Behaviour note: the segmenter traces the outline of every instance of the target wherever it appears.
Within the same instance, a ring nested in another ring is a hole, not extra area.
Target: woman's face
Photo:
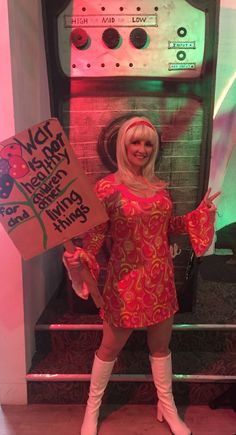
[[[126,150],[127,156],[129,162],[132,167],[134,173],[138,174],[138,175],[142,173],[142,169],[146,166],[153,152],[153,145],[150,141],[146,141],[141,139],[138,139],[134,140],[126,146]]]

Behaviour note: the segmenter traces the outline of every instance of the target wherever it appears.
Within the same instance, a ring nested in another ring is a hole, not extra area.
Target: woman
[[[159,137],[154,127],[148,119],[143,117],[135,117],[124,122],[118,133],[117,144],[117,157],[118,171],[100,180],[96,186],[96,194],[105,207],[109,217],[108,223],[99,225],[87,234],[84,240],[83,249],[77,248],[75,255],[65,254],[65,260],[68,270],[79,267],[82,273],[87,265],[95,279],[97,270],[95,257],[99,250],[109,229],[113,243],[107,273],[105,288],[102,297],[97,291],[95,281],[90,278],[87,285],[100,311],[103,322],[103,336],[101,344],[95,355],[91,378],[89,397],[80,435],[97,435],[97,423],[102,397],[118,354],[135,328],[146,327],[152,373],[158,396],[157,417],[159,421],[166,420],[175,435],[189,435],[191,431],[178,415],[172,395],[172,369],[169,345],[172,330],[173,316],[178,308],[173,272],[173,266],[168,239],[169,232],[189,233],[196,255],[203,254],[211,242],[213,234],[213,223],[216,209],[212,202],[218,193],[210,197],[208,191],[199,207],[194,211],[182,217],[172,217],[172,203],[166,190],[166,184],[158,179],[154,174],[155,162],[159,149]],[[86,280],[82,290],[86,292]]]

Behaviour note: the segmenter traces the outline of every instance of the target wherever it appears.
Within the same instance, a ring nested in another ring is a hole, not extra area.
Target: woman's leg
[[[171,430],[174,435],[190,435],[191,431],[180,418],[177,412],[172,393],[172,371],[171,354],[169,350],[169,344],[172,330],[173,318],[170,318],[156,325],[154,325],[148,328],[148,342],[150,353],[150,359],[154,383],[156,387],[158,396],[157,417],[159,421],[163,421],[164,418],[169,425]]]
[[[172,333],[173,317],[173,316],[157,324],[149,326],[147,329],[147,337],[148,345],[150,352],[151,356],[156,357],[161,357],[169,354],[170,350],[169,349],[169,345]]]
[[[132,332],[133,329],[117,328],[104,322],[103,327],[103,338],[100,346],[95,355],[91,376],[90,388],[85,415],[81,429],[81,435],[97,435],[97,423],[99,414],[99,410],[104,392],[108,382],[117,356],[120,350],[122,349]]]
[[[120,351],[124,346],[127,341],[133,330],[129,328],[115,327],[116,326],[111,325],[104,321],[103,326],[103,336],[101,344],[99,348],[96,353],[99,358],[104,361],[111,361],[115,360]]]

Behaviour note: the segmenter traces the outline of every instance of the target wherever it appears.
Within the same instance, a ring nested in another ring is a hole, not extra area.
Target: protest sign
[[[94,193],[89,181],[80,166],[64,132],[62,127],[57,119],[51,118],[24,131],[6,140],[0,144],[0,221],[24,259],[29,259],[82,233],[107,220],[106,212]]]

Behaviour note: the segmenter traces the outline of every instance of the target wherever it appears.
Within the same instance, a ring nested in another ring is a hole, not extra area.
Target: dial
[[[75,28],[71,33],[71,40],[74,46],[78,49],[83,49],[87,46],[89,41],[89,37],[87,33],[84,29],[80,28]]]
[[[145,30],[141,28],[136,28],[132,30],[130,34],[130,40],[134,47],[138,49],[139,49],[143,48],[146,44],[148,39],[148,36]]]
[[[121,38],[119,32],[114,28],[108,28],[103,32],[102,37],[103,41],[108,48],[113,49],[117,48],[119,46]]]

